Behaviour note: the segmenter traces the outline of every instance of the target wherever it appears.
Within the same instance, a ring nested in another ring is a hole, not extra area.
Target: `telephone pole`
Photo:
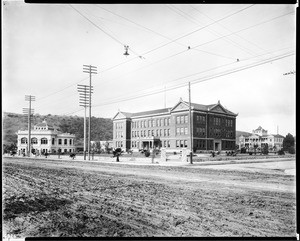
[[[78,90],[79,94],[79,105],[83,107],[84,107],[85,112],[84,117],[84,160],[86,160],[86,108],[89,107],[89,98],[90,100],[89,86],[87,85],[77,85]]]
[[[193,164],[193,156],[192,158],[193,152],[193,135],[192,128],[193,130],[192,122],[191,107],[191,94],[190,81],[189,83],[189,89],[188,87],[189,95],[189,119],[190,135],[190,164]]]
[[[92,74],[97,74],[97,67],[90,65],[83,65],[83,72],[88,73],[89,73],[89,88],[90,86],[89,91],[89,127],[88,144],[88,160],[90,160],[90,151],[91,133],[91,87],[92,89],[91,82],[91,78]]]
[[[25,101],[29,101],[29,108],[23,108],[23,112],[24,114],[28,114],[28,132],[27,149],[27,153],[28,157],[30,157],[31,149],[31,114],[33,114],[34,110],[31,109],[31,101],[35,101],[35,96],[27,95],[25,95]]]

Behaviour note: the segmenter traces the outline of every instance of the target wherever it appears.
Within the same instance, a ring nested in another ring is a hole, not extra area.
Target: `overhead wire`
[[[173,11],[184,17],[186,19],[198,25],[198,26],[200,25],[199,21],[182,10],[180,9],[175,6],[171,5],[169,7],[167,4],[167,7]],[[231,39],[227,38],[226,38],[223,40],[239,48],[243,51],[253,56],[255,55],[252,51],[237,43]],[[221,36],[221,34],[220,34],[216,31],[208,28],[207,30],[216,36]],[[253,4],[250,6],[248,7],[252,7],[255,5]],[[219,24],[219,22],[216,22],[216,24]],[[173,10],[176,9],[177,11]],[[214,19],[213,21],[215,21]],[[178,11],[180,12],[177,12]]]
[[[262,47],[257,44],[252,42],[238,34],[233,34],[243,40],[265,52],[266,52],[266,50],[262,48]],[[215,20],[206,14],[201,11],[190,4],[188,5],[199,13],[212,21],[216,21]],[[226,27],[226,26],[219,22],[219,23],[216,24],[220,26],[223,28],[228,31],[232,33],[233,31],[230,29]]]
[[[257,26],[274,20],[287,15],[292,13],[294,12],[291,12],[284,14],[273,18],[259,23],[243,29],[237,31],[227,35],[225,36],[231,36],[229,35],[234,34],[238,32],[244,31],[244,30],[252,28]],[[203,44],[200,45],[208,44],[207,43],[215,41],[221,38],[226,37],[224,36],[217,39],[213,40],[212,40]],[[156,47],[155,49],[153,49],[147,52],[148,53],[153,51],[157,49]],[[114,66],[110,68],[111,70],[111,68],[115,68],[117,66]],[[109,69],[105,69],[107,70],[101,71],[103,72],[109,70]],[[127,61],[122,63],[121,64],[122,64],[127,63],[125,62],[129,62]],[[231,15],[231,16],[236,13],[236,12],[232,14]],[[229,16],[227,16],[223,18],[221,19],[223,19],[227,17]],[[201,46],[199,45],[195,47]],[[237,11],[239,12],[242,10]],[[179,37],[182,38],[183,36]],[[161,48],[162,46],[158,47]],[[132,58],[130,61],[133,60]],[[118,67],[120,64],[117,65]],[[246,9],[241,9],[244,10]],[[219,21],[221,20],[216,20]],[[186,51],[181,51],[184,52]],[[194,30],[193,32],[195,32]],[[187,35],[183,35],[185,36]],[[178,37],[177,39],[179,39]],[[166,45],[162,45],[164,46]]]
[[[282,59],[291,56],[295,54],[293,51],[292,53],[288,53],[283,55],[270,58],[266,60],[240,67],[232,70],[228,70],[221,73],[210,76],[209,76],[198,78],[188,81],[192,84],[203,82],[210,80],[214,78],[218,78],[224,76],[244,70],[248,69],[274,61]],[[105,102],[97,105],[93,105],[94,108],[100,106],[112,104],[126,101],[144,97],[149,96],[167,91],[173,90],[179,88],[186,86],[187,83],[182,83],[168,88],[164,88],[161,90],[152,91],[152,92],[131,97],[120,99],[114,100],[116,101]]]

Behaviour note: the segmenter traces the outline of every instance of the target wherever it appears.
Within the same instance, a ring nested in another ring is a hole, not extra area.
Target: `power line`
[[[88,21],[94,26],[107,35],[117,42],[123,46],[125,46],[127,45],[123,43],[115,37],[110,34],[106,31],[101,28],[91,20],[80,12],[80,11],[75,8],[70,4],[71,7],[83,17]],[[141,56],[131,49],[131,51],[139,57]]]
[[[173,8],[174,8],[184,14],[185,15],[179,14],[181,13],[175,12],[177,13],[184,17],[186,19],[190,21],[191,21],[199,26],[199,24],[198,20],[190,16],[190,15],[175,6],[172,6],[171,4],[170,8],[173,12],[174,11]],[[239,48],[245,52],[253,56],[256,54],[254,54],[248,49],[241,45],[230,39],[225,38],[224,40],[229,43]],[[216,31],[208,29],[208,31],[215,35],[216,36],[221,36],[221,34],[220,34]],[[252,5],[248,7],[251,7],[255,5]],[[218,21],[217,24],[220,24]],[[215,20],[211,20],[214,21],[215,23]],[[195,19],[195,21],[193,20]]]
[[[202,44],[195,46],[197,47],[205,45],[218,40],[224,37],[231,36],[229,35],[235,34],[239,32],[244,31],[251,28],[261,25],[279,18],[283,17],[292,13],[294,13],[295,12],[290,12],[273,18],[259,23],[239,30],[231,33],[225,36],[212,40]],[[100,72],[104,72],[110,70],[119,66],[135,59],[136,57],[132,59],[125,62],[123,62],[117,65],[111,67],[105,70],[104,70]],[[47,96],[41,98],[45,98],[49,96],[57,93],[60,92],[65,89],[69,87],[75,85],[73,84],[63,89],[53,93]],[[163,46],[160,46],[160,47],[153,49],[149,51],[148,52],[148,53],[154,51],[154,50],[159,48]],[[175,54],[164,59],[166,59],[177,55],[181,53],[176,53],[178,54]],[[182,51],[182,53],[184,52],[186,51]],[[154,63],[150,64],[153,65],[153,64]],[[160,61],[162,61],[161,59]],[[78,81],[77,83],[79,83]]]
[[[197,78],[193,80],[189,81],[193,84],[204,82],[208,81],[212,79],[217,78],[248,69],[256,67],[261,65],[288,57],[289,57],[295,54],[293,51],[292,53],[282,54],[284,55],[274,57],[266,60],[244,66],[237,68],[233,70],[228,70],[218,74],[210,76],[203,77],[201,78]],[[169,89],[164,88],[160,90],[153,91],[149,93],[144,94],[116,100],[102,103],[103,104],[95,105],[92,107],[96,107],[108,105],[117,103],[136,99],[153,95],[161,93],[165,91],[170,91],[176,89],[181,88],[186,86],[186,83],[182,83],[177,85],[167,88]],[[72,114],[77,112],[81,110],[76,110],[67,114],[66,115]]]
[[[247,42],[266,52],[266,50],[262,48],[258,45],[241,36],[237,34],[234,34],[241,39],[242,39]],[[210,17],[206,14],[202,12],[201,11],[190,4],[189,5],[189,6],[198,12],[212,21],[216,21],[214,19]],[[232,33],[232,31],[221,23],[216,23],[220,26],[228,31]]]
[[[228,70],[218,74],[201,78],[197,78],[193,80],[189,81],[190,82],[194,84],[197,83],[203,82],[216,78],[224,76],[244,70],[252,68],[261,65],[274,61],[288,57],[293,55],[295,54],[294,52],[292,53],[285,54],[281,56],[277,56],[257,63],[249,64],[248,66],[244,66],[237,68],[233,70]],[[135,99],[149,96],[164,92],[164,91],[168,91],[180,88],[186,86],[186,83],[182,83],[184,84],[179,84],[175,86],[170,87],[167,89],[165,89],[153,91],[149,93],[131,97],[125,98],[118,100],[103,103],[98,105],[94,105],[93,107],[95,107],[112,104],[120,102],[122,102]]]
[[[85,78],[75,83],[65,87],[62,89],[54,92],[45,96],[41,97],[38,99],[39,101],[53,95],[62,91],[75,85],[89,78]]]

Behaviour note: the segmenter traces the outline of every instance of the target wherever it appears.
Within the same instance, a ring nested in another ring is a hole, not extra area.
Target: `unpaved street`
[[[295,176],[282,171],[289,168],[295,160],[288,161],[276,168],[271,168],[266,165],[258,171],[252,171],[256,168],[242,168],[236,164],[226,165],[231,167],[226,169],[223,165],[203,166],[161,166],[153,164],[145,165],[129,165],[118,163],[111,163],[8,158],[4,158],[3,170],[4,174],[4,231],[6,236],[20,237],[55,236],[204,236],[286,236],[295,237]]]

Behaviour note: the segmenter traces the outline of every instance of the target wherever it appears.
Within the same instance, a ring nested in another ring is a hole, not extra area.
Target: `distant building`
[[[269,149],[278,150],[282,148],[283,146],[283,142],[284,136],[277,134],[268,134],[268,131],[263,129],[260,125],[258,128],[252,131],[252,134],[244,134],[239,137],[239,148],[245,147],[245,148],[249,149],[254,148],[254,145],[258,145],[258,148],[263,148],[264,144],[268,144]]]
[[[190,148],[190,137],[191,135],[189,125],[189,103],[181,100],[174,107],[134,113],[131,113],[119,111],[113,118],[113,142],[114,148],[121,148],[125,150],[131,149],[135,151],[142,149],[165,148],[169,150],[176,150],[184,148]],[[235,150],[236,126],[236,114],[226,109],[219,102],[216,104],[206,105],[191,103],[192,129],[193,151],[206,151]]]
[[[102,151],[100,152],[106,151],[107,148],[112,148],[113,144],[113,141],[91,141],[91,145],[94,146],[95,146],[95,147],[97,150],[97,151]],[[97,143],[99,143],[99,148],[100,146],[99,150],[98,149],[96,146],[97,146]]]
[[[31,149],[33,149],[39,153],[56,153],[59,149],[63,152],[67,153],[68,152],[75,152],[75,147],[74,143],[75,135],[68,133],[63,133],[59,131],[52,126],[48,124],[46,120],[42,121],[44,122],[34,125],[33,130],[31,130]],[[18,138],[18,145],[17,143],[18,150],[18,154],[25,152],[27,155],[28,141],[28,130],[20,130],[17,132]]]

